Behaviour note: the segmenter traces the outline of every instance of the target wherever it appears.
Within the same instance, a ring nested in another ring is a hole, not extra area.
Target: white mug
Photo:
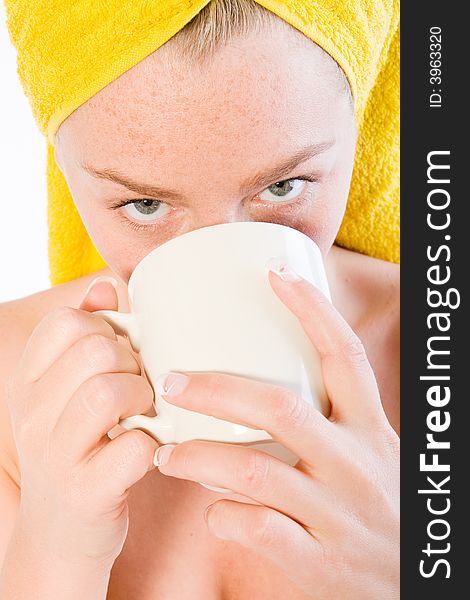
[[[142,259],[131,274],[128,285],[130,313],[107,310],[94,311],[111,324],[118,334],[126,335],[135,351],[139,352],[147,377],[155,392],[156,416],[137,415],[123,419],[119,424],[126,429],[141,428],[161,444],[176,443],[195,439],[244,444],[255,447],[293,465],[299,460],[291,451],[273,440],[269,433],[175,406],[157,395],[155,383],[158,376],[168,371],[220,372],[263,381],[288,388],[326,415],[330,407],[323,383],[318,353],[295,316],[276,295],[269,283],[267,261],[274,256],[284,259],[303,277],[318,287],[331,299],[321,254],[316,244],[305,234],[287,226],[264,222],[232,222],[203,227],[178,236],[157,247]],[[201,483],[204,487],[221,492],[231,491]]]

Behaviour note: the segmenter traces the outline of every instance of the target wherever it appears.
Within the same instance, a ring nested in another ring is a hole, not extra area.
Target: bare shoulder
[[[36,326],[49,311],[60,306],[67,306],[78,307],[89,283],[98,273],[94,273],[66,283],[41,291],[25,297],[6,302],[0,303],[0,459],[0,464],[6,471],[13,481],[19,485],[18,460],[12,430],[9,412],[6,402],[5,385],[13,372],[21,356],[31,334]]]
[[[400,326],[400,265],[364,255],[334,246],[327,260],[328,275],[333,282],[332,297],[335,305],[364,343],[369,360],[375,373],[385,411],[393,427],[398,431],[399,424]]]
[[[329,279],[332,283],[332,293],[333,301],[354,329],[364,328],[368,323],[377,326],[380,322],[382,330],[399,329],[400,305],[400,265],[371,257],[335,246],[333,246],[326,260],[326,265]]]

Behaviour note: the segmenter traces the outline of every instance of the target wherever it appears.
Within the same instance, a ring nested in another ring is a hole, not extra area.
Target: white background
[[[34,121],[28,101],[24,94],[16,70],[16,52],[10,41],[7,28],[4,4],[0,1],[0,79],[1,83],[0,106],[0,166],[1,182],[0,205],[0,302],[22,297],[50,287],[47,253],[46,155],[46,144]]]

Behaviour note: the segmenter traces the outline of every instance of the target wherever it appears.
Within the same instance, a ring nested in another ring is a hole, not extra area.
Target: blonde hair
[[[341,90],[348,94],[352,107],[353,103],[351,89],[347,78],[343,70],[331,56],[306,36],[276,15],[253,0],[211,0],[186,26],[173,36],[172,43],[186,59],[201,62],[205,60],[210,56],[220,47],[228,43],[232,37],[241,36],[255,32],[259,33],[267,29],[275,30],[286,26],[296,33],[299,39],[309,44],[314,44],[331,64],[335,64]]]

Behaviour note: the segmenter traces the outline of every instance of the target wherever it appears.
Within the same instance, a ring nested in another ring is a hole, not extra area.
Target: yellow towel
[[[40,129],[47,138],[48,211],[50,279],[54,286],[104,267],[105,263],[91,241],[76,209],[66,183],[54,160],[53,137],[61,122],[78,107],[101,89],[162,45],[187,24],[211,0],[5,0],[10,37],[18,52],[18,73]],[[399,0],[256,0],[263,6],[302,32],[329,53],[345,71],[351,85],[359,129],[358,144],[347,208],[336,242],[349,249],[394,262],[399,260]]]

